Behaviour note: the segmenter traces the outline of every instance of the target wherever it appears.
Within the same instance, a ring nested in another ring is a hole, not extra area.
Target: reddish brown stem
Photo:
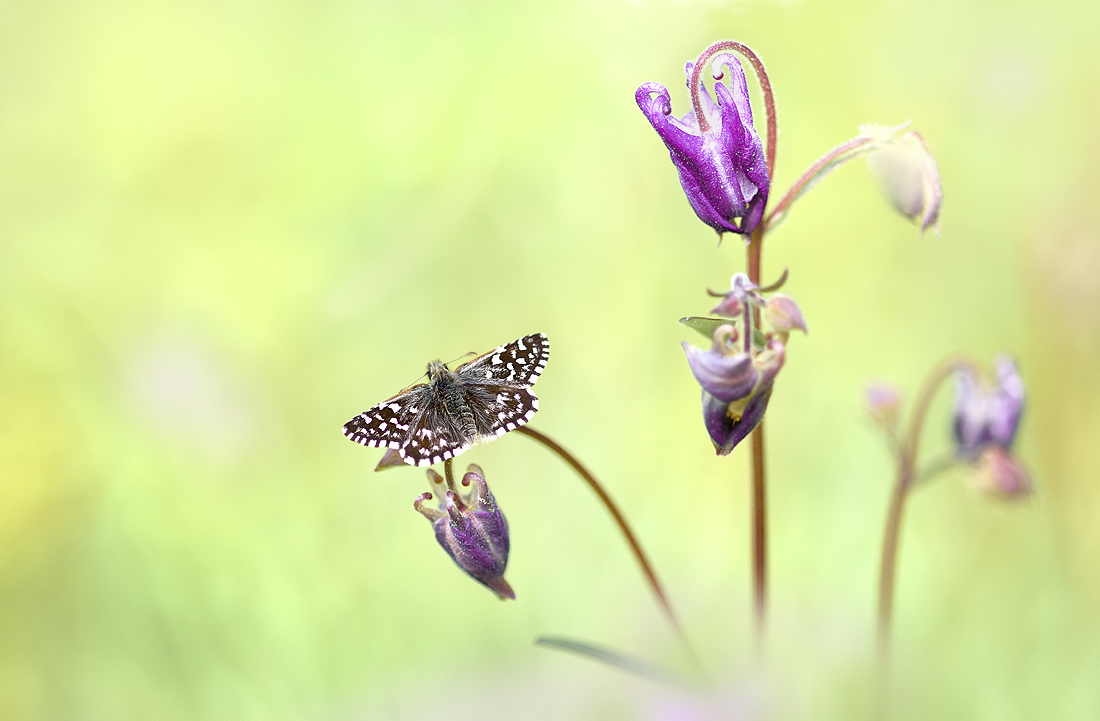
[[[810,185],[819,179],[818,174],[832,163],[841,163],[859,154],[854,151],[873,142],[874,138],[866,137],[858,137],[834,147],[803,172],[801,176],[794,182],[777,204],[775,204],[767,215],[762,224],[765,228],[769,228],[780,221],[791,203],[807,190]]]
[[[752,520],[753,596],[757,654],[762,654],[767,602],[767,555],[765,465],[764,448],[764,419],[751,433],[751,457],[753,484],[752,499],[753,512]],[[747,252],[747,261],[749,280],[756,285],[760,285],[764,227],[759,226],[752,234]],[[760,319],[759,309],[754,307],[754,327],[759,327]]]
[[[916,466],[918,458],[920,441],[927,412],[937,390],[955,372],[962,369],[972,369],[977,375],[978,371],[973,362],[968,359],[956,356],[943,360],[933,369],[925,380],[919,392],[905,433],[897,453],[897,465],[896,478],[888,510],[884,534],[880,572],[878,615],[879,659],[884,665],[888,658],[897,562],[901,524],[906,501],[916,479]]]
[[[670,603],[663,587],[632,529],[614,501],[594,476],[578,459],[549,437],[527,426],[523,426],[515,430],[542,444],[561,458],[590,486],[615,521],[641,568],[645,577],[663,612],[681,640],[689,656],[705,680],[706,675],[686,636]]]

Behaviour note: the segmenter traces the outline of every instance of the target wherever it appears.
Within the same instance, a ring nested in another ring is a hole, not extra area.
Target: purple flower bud
[[[990,445],[1007,449],[1011,447],[1018,426],[1024,403],[1025,391],[1023,383],[1012,360],[1004,355],[994,360],[997,382],[995,387],[987,387],[971,370],[961,370],[956,373],[956,397],[954,427],[958,454],[965,458],[976,458],[981,450]]]
[[[677,169],[682,187],[699,219],[719,232],[752,233],[763,216],[769,189],[769,179],[761,141],[753,126],[746,78],[739,60],[730,54],[720,54],[711,61],[712,75],[716,81],[723,80],[722,66],[728,72],[729,86],[717,81],[714,86],[718,102],[714,102],[701,80],[698,87],[690,88],[693,66],[690,62],[686,67],[690,95],[698,98],[703,117],[691,112],[680,118],[673,117],[669,91],[660,83],[645,83],[636,90],[636,102],[664,142]]]
[[[1002,447],[994,445],[986,448],[982,453],[973,482],[979,490],[1004,499],[1011,499],[1029,495],[1032,491],[1032,484],[1028,473],[1019,464],[1010,452]]]
[[[507,522],[485,480],[483,472],[477,465],[471,464],[460,483],[471,490],[462,496],[446,488],[446,483],[438,474],[428,469],[428,478],[440,499],[439,510],[424,506],[425,502],[433,498],[432,492],[421,494],[414,503],[414,508],[431,521],[438,542],[459,567],[470,576],[493,591],[501,598],[515,599],[514,591],[503,578],[509,553],[509,536]]]
[[[764,320],[777,332],[786,334],[796,329],[801,330],[804,334],[809,332],[799,307],[791,297],[781,293],[777,293],[767,300],[763,313]]]
[[[872,419],[881,426],[888,429],[896,426],[901,406],[901,393],[895,386],[883,383],[877,383],[868,386],[865,390],[865,407]]]
[[[735,317],[742,315],[746,304],[762,306],[766,303],[763,297],[759,292],[759,286],[753,283],[745,273],[735,273],[731,279],[731,290],[723,295],[707,291],[712,295],[723,298],[711,312],[716,315]]]

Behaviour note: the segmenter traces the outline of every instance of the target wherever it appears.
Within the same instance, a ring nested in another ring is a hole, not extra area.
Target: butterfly
[[[343,433],[354,442],[367,446],[395,449],[406,464],[418,466],[434,465],[457,456],[476,444],[489,441],[526,424],[538,410],[538,398],[531,389],[545,368],[549,354],[549,342],[544,334],[536,333],[500,346],[451,371],[439,360],[429,362],[427,371],[428,381],[405,390],[356,416],[343,426]]]

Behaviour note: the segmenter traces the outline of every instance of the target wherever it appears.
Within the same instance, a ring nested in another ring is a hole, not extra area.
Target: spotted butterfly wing
[[[350,440],[365,446],[398,449],[406,442],[421,413],[420,409],[428,406],[432,388],[426,384],[419,384],[363,412],[344,425],[343,432]]]
[[[548,361],[549,344],[545,334],[540,333],[530,335],[494,349],[459,368],[456,372],[465,382],[466,405],[472,412],[477,433],[481,439],[490,440],[526,424],[538,409],[538,398],[530,388],[539,378]]]
[[[459,455],[476,443],[489,441],[528,422],[538,409],[538,399],[530,389],[545,368],[549,353],[549,342],[540,332],[498,347],[451,372],[440,362],[429,364],[429,382],[409,389],[369,409],[346,423],[342,430],[348,438],[363,445],[396,449],[403,460],[410,465],[425,466],[439,463]]]

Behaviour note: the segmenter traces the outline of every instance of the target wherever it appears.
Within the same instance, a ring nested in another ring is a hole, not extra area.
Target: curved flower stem
[[[859,155],[856,151],[868,145],[877,142],[873,137],[859,136],[839,145],[830,150],[804,171],[767,215],[762,224],[765,228],[769,228],[782,220],[791,203],[804,193],[833,168]]]
[[[777,128],[774,95],[770,81],[761,60],[751,48],[739,42],[727,40],[717,42],[706,48],[698,57],[694,65],[690,87],[690,94],[701,133],[710,127],[703,111],[699,93],[699,88],[702,76],[702,70],[714,56],[721,52],[732,51],[741,55],[751,64],[760,84],[766,110],[767,132],[766,162],[769,178],[774,178],[774,174],[777,138]]]
[[[889,640],[891,628],[897,557],[901,523],[905,504],[910,490],[918,478],[916,470],[920,441],[927,411],[937,390],[954,372],[964,369],[978,369],[969,359],[955,355],[943,360],[928,375],[918,395],[901,444],[898,449],[896,479],[891,498],[885,526],[880,573],[878,616],[878,643],[880,663],[885,664],[889,656]]]
[[[625,538],[662,610],[679,637],[693,663],[703,678],[707,678],[702,666],[694,652],[673,610],[666,594],[638,540],[621,512],[611,497],[597,480],[578,459],[549,437],[527,426],[516,428],[516,432],[523,434],[541,443],[567,463],[592,488],[614,520]]]
[[[764,422],[763,418],[751,434],[751,458],[753,482],[752,502],[753,506],[752,554],[753,560],[753,591],[756,649],[758,657],[762,655],[764,630],[767,604],[767,564],[766,507],[764,442]],[[747,253],[747,263],[749,280],[756,285],[760,285],[764,225],[759,225],[751,235]],[[753,306],[754,327],[758,327],[760,322],[760,310]]]

